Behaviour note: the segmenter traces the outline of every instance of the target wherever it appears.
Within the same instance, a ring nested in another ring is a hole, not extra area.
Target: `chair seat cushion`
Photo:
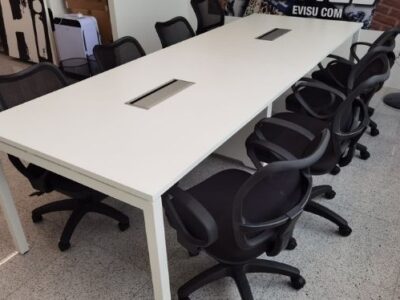
[[[318,139],[315,139],[313,143],[312,143],[304,136],[292,130],[276,125],[268,123],[264,123],[260,128],[266,140],[280,146],[298,158],[307,156],[313,152],[318,143]],[[330,128],[330,123],[328,122],[313,118],[303,114],[295,113],[279,113],[273,116],[273,118],[277,118],[294,123],[306,129],[317,137],[320,135],[322,130],[326,128]],[[322,158],[315,164],[311,168],[311,172],[315,175],[329,173],[335,166],[339,158],[334,149],[333,144],[331,141],[326,151]],[[261,153],[256,154],[266,162],[271,162],[271,156],[265,155]],[[256,138],[254,135],[249,138]]]
[[[331,98],[331,94],[329,92],[319,89],[311,87],[306,87],[300,91],[300,94],[308,105],[317,113],[323,115],[331,114],[333,112],[337,110],[342,101],[339,97]],[[294,94],[290,94],[286,99],[286,109],[293,112],[306,112]]]

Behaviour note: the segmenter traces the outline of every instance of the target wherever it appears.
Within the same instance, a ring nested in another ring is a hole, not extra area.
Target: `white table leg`
[[[165,236],[163,213],[161,198],[154,201],[149,202],[149,206],[144,208],[144,213],[146,232],[148,247],[149,251],[151,268],[154,296],[158,300],[166,300],[171,298],[169,278],[167,254]]]
[[[15,245],[19,253],[23,254],[28,252],[29,248],[18,214],[4,173],[1,163],[0,164],[0,206],[1,206],[12,237]]]
[[[352,46],[355,42],[356,44],[359,40],[359,37],[360,31],[358,31],[355,33],[354,34],[352,38]],[[355,62],[355,58],[352,57],[351,52],[349,56],[350,61],[354,62],[353,63]]]
[[[267,107],[266,112],[266,117],[269,118],[272,116],[272,112],[273,106],[272,108],[272,103]]]

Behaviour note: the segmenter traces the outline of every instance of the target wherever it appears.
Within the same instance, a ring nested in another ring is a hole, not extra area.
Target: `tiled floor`
[[[332,184],[338,194],[334,200],[320,200],[348,219],[353,229],[353,234],[346,238],[339,236],[331,223],[310,214],[303,215],[296,229],[298,248],[293,251],[285,251],[274,259],[298,266],[308,282],[301,291],[293,291],[283,277],[271,275],[248,275],[255,299],[387,299],[400,300],[400,138],[400,113],[385,106],[378,95],[374,103],[377,108],[374,118],[378,123],[382,133],[377,137],[365,136],[362,141],[371,150],[371,158],[367,161],[356,159],[336,176],[327,175],[315,178],[316,183]],[[152,292],[142,212],[112,199],[106,200],[125,212],[131,217],[131,228],[125,232],[119,232],[115,223],[102,216],[90,215],[86,217],[73,237],[73,247],[65,253],[58,252],[57,242],[68,213],[57,213],[46,216],[43,223],[34,225],[30,218],[31,209],[44,203],[63,198],[58,194],[29,198],[32,189],[27,182],[8,162],[5,155],[0,155],[1,161],[5,168],[8,179],[32,249],[24,256],[17,255],[0,266],[0,299],[152,299]],[[214,263],[212,259],[203,254],[194,258],[189,258],[181,246],[177,243],[174,231],[167,225],[166,233],[173,299],[177,288],[190,278]],[[229,278],[214,283],[196,292],[191,299],[240,299],[236,287]],[[232,162],[211,156],[186,177],[182,182],[184,186],[189,186],[219,170],[238,166]],[[0,261],[15,251],[4,220],[0,212]],[[6,73],[24,66],[0,57],[0,73]]]

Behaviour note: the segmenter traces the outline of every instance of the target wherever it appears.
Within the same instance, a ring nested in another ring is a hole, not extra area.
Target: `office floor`
[[[353,229],[353,234],[346,238],[339,236],[331,223],[310,214],[303,214],[295,233],[299,247],[293,251],[285,251],[273,259],[288,263],[298,267],[308,282],[301,291],[292,290],[286,279],[277,275],[248,275],[255,299],[400,299],[400,138],[400,112],[386,107],[381,101],[382,93],[390,92],[387,88],[375,97],[373,105],[377,108],[374,118],[382,133],[377,137],[364,136],[362,142],[370,148],[371,157],[367,162],[357,158],[336,176],[329,175],[316,177],[316,183],[332,184],[338,195],[334,200],[320,200],[348,219]],[[153,299],[143,217],[142,212],[110,198],[106,201],[127,212],[131,219],[131,228],[125,232],[119,232],[115,223],[102,216],[88,215],[80,225],[73,237],[71,249],[64,253],[58,251],[57,242],[69,213],[55,213],[46,216],[43,223],[32,224],[30,213],[33,208],[51,201],[62,199],[62,195],[55,193],[39,197],[28,197],[32,190],[28,183],[9,163],[5,155],[1,153],[0,158],[6,172],[31,248],[25,256],[16,255],[4,218],[0,212],[0,299]],[[198,273],[214,263],[212,259],[203,254],[191,259],[177,242],[174,231],[166,224],[166,234],[173,299],[177,288]],[[210,157],[181,181],[184,186],[189,186],[221,169],[238,167],[235,163],[216,157]],[[192,299],[240,299],[232,280],[225,279],[207,286],[193,294]],[[24,68],[24,64],[10,60],[0,55],[0,75]]]

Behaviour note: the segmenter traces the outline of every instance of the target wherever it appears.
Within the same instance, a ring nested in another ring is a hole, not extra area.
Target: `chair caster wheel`
[[[371,128],[370,135],[372,136],[376,136],[380,134],[379,130],[376,128]]]
[[[296,239],[292,237],[289,241],[286,247],[286,250],[293,250],[297,247],[297,243]]]
[[[339,227],[339,234],[344,237],[346,237],[348,236],[352,233],[352,229],[348,226],[347,225]]]
[[[341,170],[340,167],[336,166],[331,170],[330,174],[335,175],[339,174]]]
[[[118,226],[121,232],[122,232],[128,229],[130,225],[129,222],[127,223],[119,223]]]
[[[34,214],[32,212],[32,219],[33,223],[38,223],[42,221],[43,219],[42,215]]]
[[[69,249],[71,246],[69,242],[61,242],[61,240],[58,244],[59,250],[63,252]]]
[[[366,160],[370,158],[370,153],[367,151],[361,151],[360,153],[360,157],[362,160]]]
[[[295,277],[291,277],[291,285],[294,289],[299,290],[303,288],[305,286],[306,282],[306,280],[301,276],[299,275]]]
[[[333,191],[326,192],[324,196],[325,196],[326,199],[330,200],[334,198],[335,198],[336,194],[336,192],[332,190]]]

